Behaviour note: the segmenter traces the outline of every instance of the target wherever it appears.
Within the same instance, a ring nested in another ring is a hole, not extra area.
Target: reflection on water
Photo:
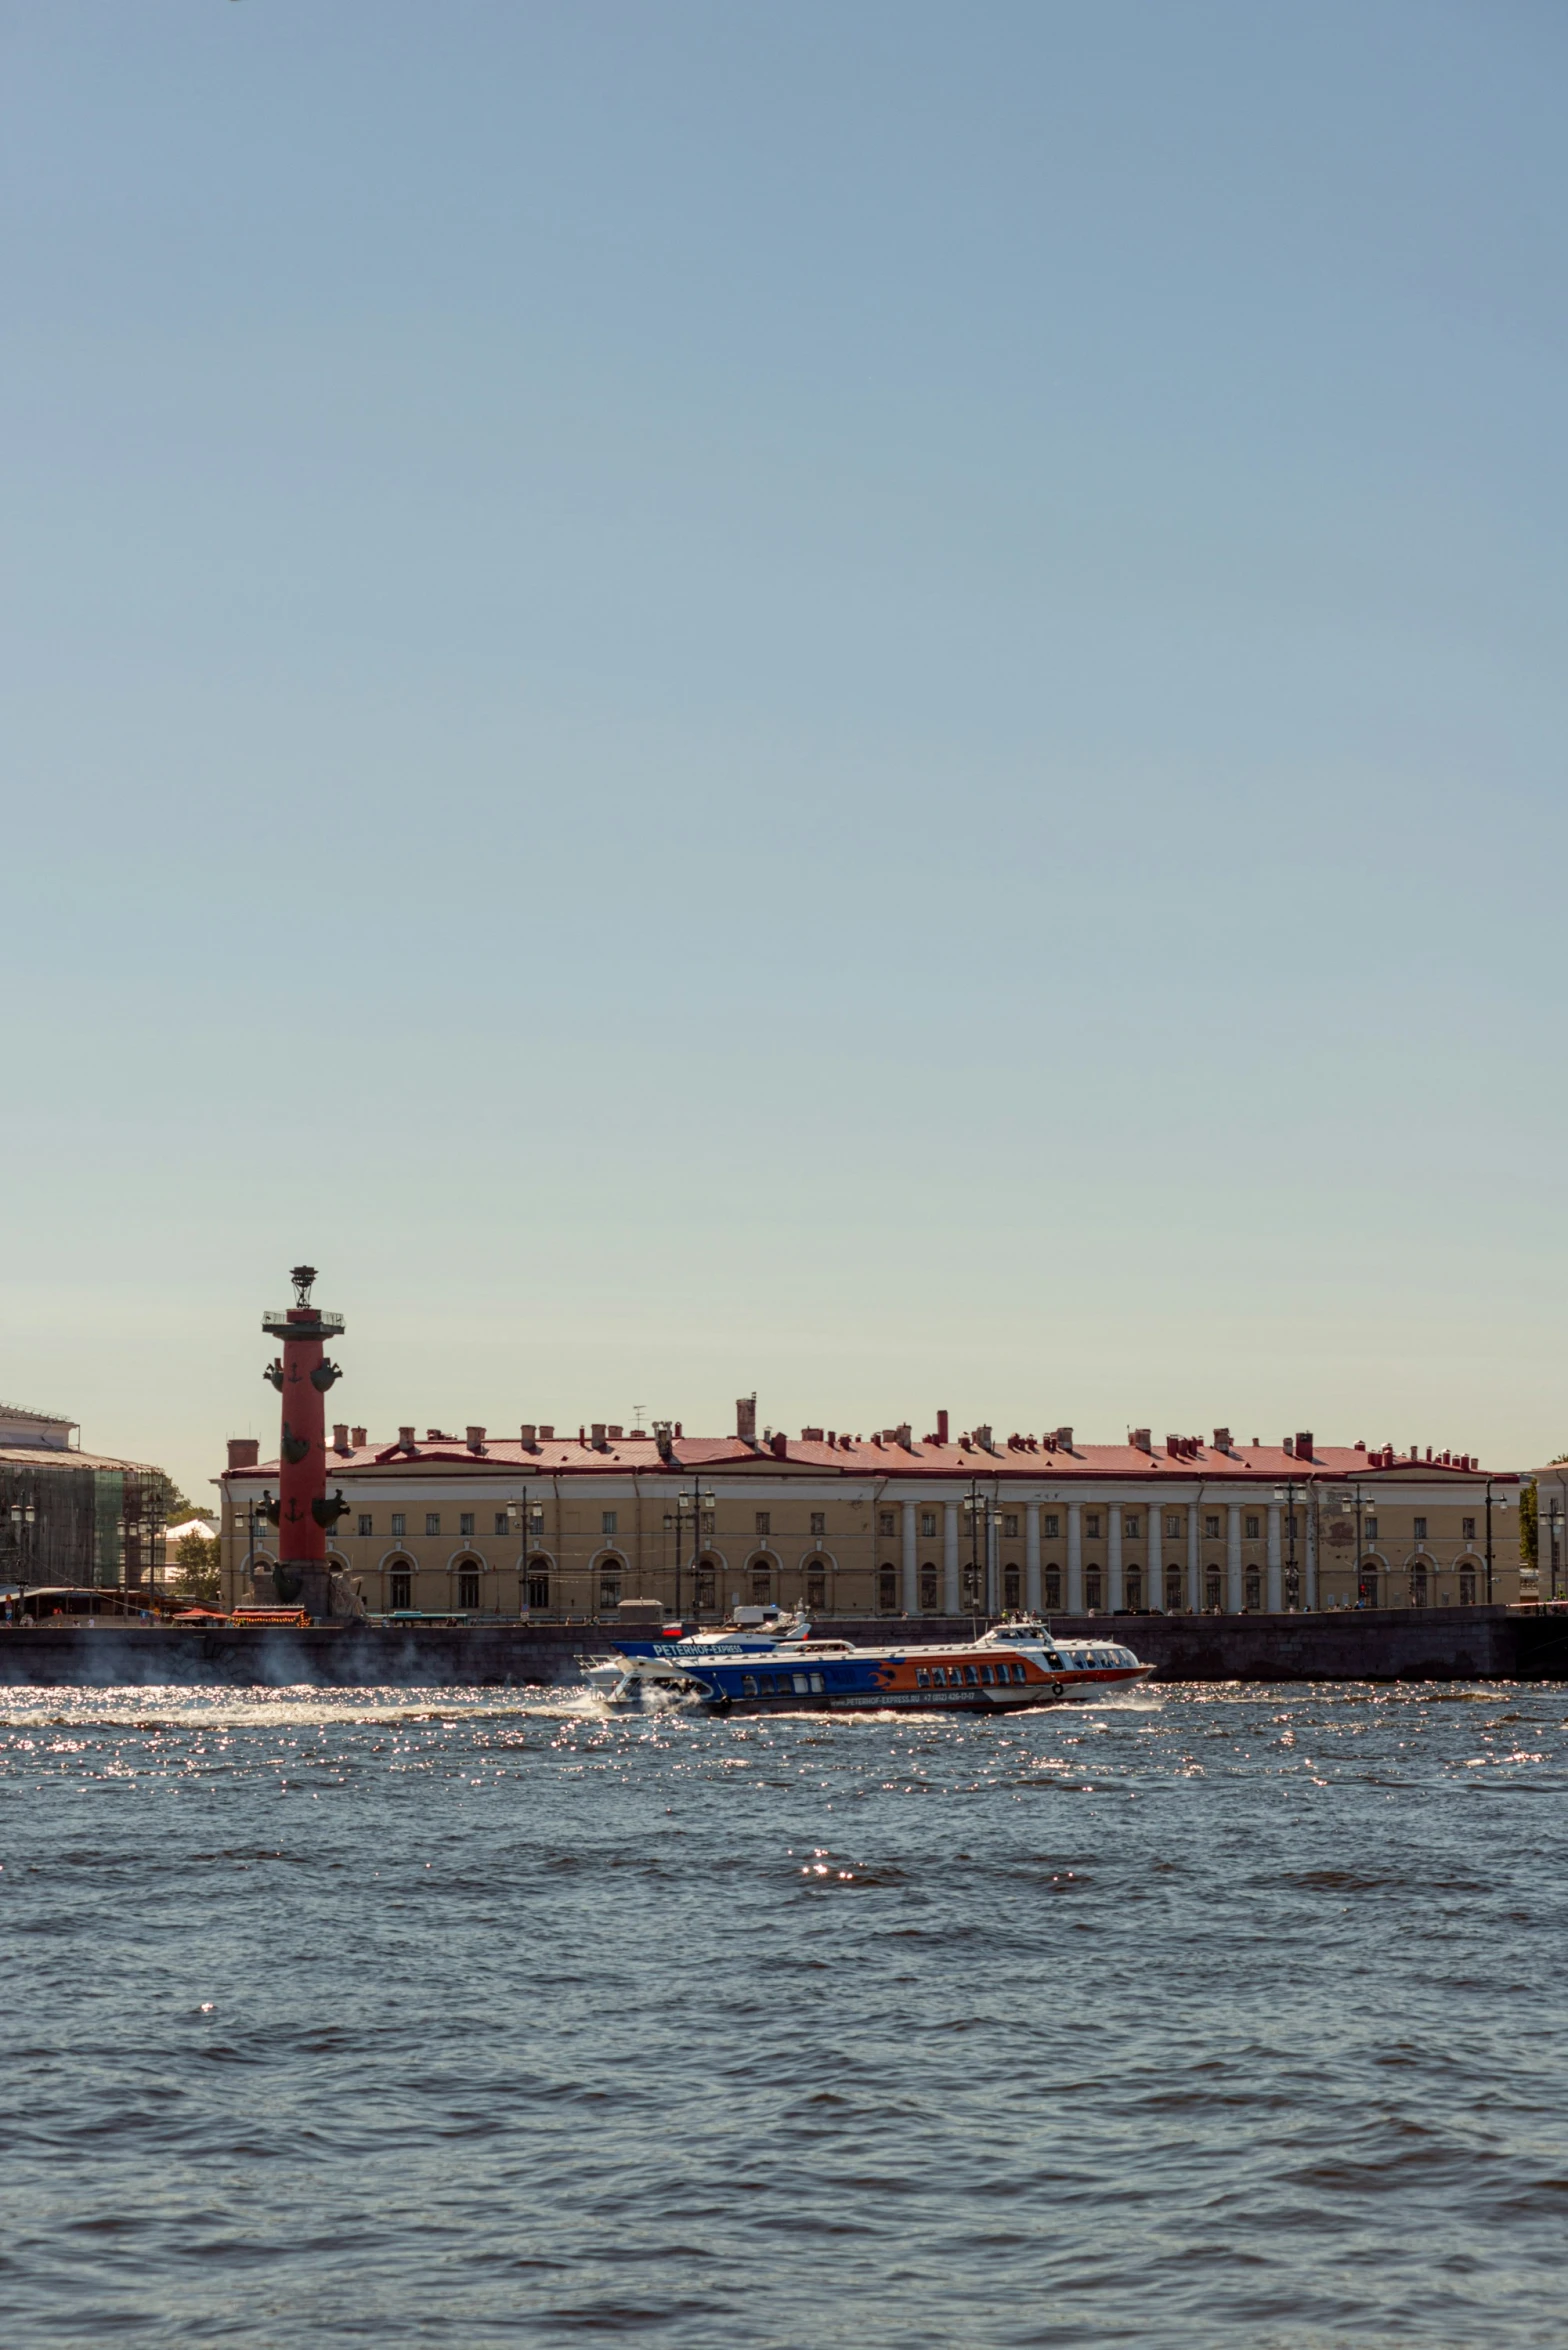
[[[453,2345],[645,2336],[680,2345],[1238,2344],[1285,2350],[1349,2344],[1555,2342],[1568,2171],[1557,2005],[1568,1696],[1549,1688],[1162,1690],[1017,1719],[611,1716],[586,1692],[142,1688],[0,1692],[0,1900],[7,1929],[6,2342]]]

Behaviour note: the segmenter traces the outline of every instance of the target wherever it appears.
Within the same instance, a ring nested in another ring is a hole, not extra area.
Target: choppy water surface
[[[1559,2343],[1568,2183],[1561,1994],[1568,1693],[1499,1689],[1182,1690],[1009,1722],[605,1720],[586,1699],[528,1700],[491,1691],[25,1691],[0,1701],[0,1914],[6,1930],[3,2336],[29,2344],[494,2344],[640,2336],[683,2345],[830,2345]]]

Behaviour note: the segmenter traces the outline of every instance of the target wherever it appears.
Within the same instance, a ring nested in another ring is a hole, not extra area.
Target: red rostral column
[[[323,1354],[324,1340],[343,1331],[344,1317],[323,1312],[309,1302],[316,1269],[302,1264],[291,1272],[297,1302],[291,1309],[264,1317],[263,1330],[283,1341],[283,1352],[264,1373],[282,1395],[279,1496],[269,1512],[278,1528],[278,1563],[272,1580],[280,1602],[302,1605],[314,1620],[327,1620],[331,1614],[331,1578],[326,1562],[329,1533],[347,1506],[340,1493],[329,1503],[326,1491],[325,1394],[342,1374]]]

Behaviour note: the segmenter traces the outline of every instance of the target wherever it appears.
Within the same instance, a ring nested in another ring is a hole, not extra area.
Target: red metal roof
[[[716,1470],[792,1468],[850,1476],[1067,1482],[1075,1479],[1164,1477],[1172,1480],[1345,1481],[1416,1471],[1422,1475],[1473,1478],[1487,1472],[1452,1458],[1427,1460],[1350,1446],[1315,1446],[1310,1461],[1284,1450],[1283,1445],[1239,1446],[1224,1454],[1199,1442],[1176,1456],[1157,1444],[1149,1453],[1127,1442],[1111,1445],[1076,1444],[1070,1453],[1037,1439],[1012,1438],[986,1449],[973,1442],[901,1444],[886,1438],[759,1441],[755,1446],[738,1437],[673,1439],[669,1461],[662,1460],[654,1436],[637,1433],[606,1442],[602,1451],[589,1439],[555,1437],[526,1450],[518,1439],[489,1438],[478,1455],[459,1438],[417,1442],[411,1455],[394,1444],[366,1445],[341,1453],[328,1448],[327,1480],[365,1470],[416,1475],[433,1467],[470,1469],[477,1474],[603,1475],[617,1471],[667,1477]],[[276,1459],[224,1473],[227,1479],[277,1478],[280,1466]]]

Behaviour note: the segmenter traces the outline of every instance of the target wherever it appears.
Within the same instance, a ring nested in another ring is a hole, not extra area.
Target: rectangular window
[[[1378,1518],[1374,1515],[1369,1515],[1364,1518],[1363,1525],[1365,1539],[1369,1542],[1375,1542],[1378,1538]],[[1290,1529],[1294,1534],[1294,1520]]]
[[[1003,1520],[1003,1529],[1004,1539],[1013,1540],[1018,1539],[1019,1523],[1017,1514],[1005,1514]]]
[[[1427,1537],[1427,1519],[1423,1516],[1416,1516],[1413,1521],[1413,1534],[1416,1541],[1424,1541]]]
[[[602,1535],[606,1540],[615,1537],[617,1530],[617,1512],[613,1510],[607,1510],[602,1513],[601,1525]]]
[[[441,1529],[441,1521],[439,1512],[426,1512],[426,1536],[439,1536]]]
[[[766,1511],[755,1512],[755,1534],[757,1539],[766,1540],[770,1538],[771,1528],[771,1513]]]
[[[921,1513],[921,1534],[924,1539],[933,1539],[937,1532],[937,1521],[936,1512],[932,1510],[926,1510]]]
[[[811,1514],[810,1521],[810,1530],[812,1537],[819,1540],[826,1536],[826,1516],[824,1512],[816,1512]]]
[[[509,1530],[508,1514],[504,1509],[494,1512],[494,1531],[497,1536],[505,1536]]]
[[[1476,1535],[1476,1519],[1472,1517],[1464,1517],[1462,1521],[1462,1539],[1468,1543],[1474,1542]]]
[[[1098,1539],[1100,1532],[1100,1515],[1096,1512],[1089,1512],[1086,1517],[1085,1524],[1087,1536],[1092,1539]]]
[[[1043,1521],[1045,1538],[1053,1540],[1059,1539],[1060,1531],[1059,1515],[1047,1513]]]
[[[1165,1530],[1167,1537],[1175,1539],[1181,1536],[1183,1529],[1182,1520],[1179,1514],[1170,1513],[1166,1515]]]
[[[930,1684],[930,1675],[927,1668],[917,1668],[916,1679],[918,1688],[928,1688]]]
[[[1124,1517],[1124,1532],[1126,1537],[1131,1540],[1139,1540],[1140,1526],[1139,1518],[1135,1513]]]
[[[1245,1522],[1245,1533],[1248,1540],[1256,1541],[1261,1537],[1261,1521],[1258,1515],[1247,1515]]]
[[[399,1512],[393,1512],[391,1518],[391,1532],[394,1539],[403,1539],[406,1532],[406,1520],[405,1513]]]
[[[888,1510],[879,1512],[879,1532],[883,1538],[894,1536],[896,1529],[896,1521],[895,1512]]]
[[[358,1534],[362,1537],[371,1537],[373,1530],[373,1520],[371,1514],[361,1513],[358,1517]]]
[[[1216,1514],[1208,1514],[1205,1519],[1205,1533],[1207,1538],[1213,1540],[1218,1539],[1220,1534],[1220,1517]]]
[[[460,1513],[459,1524],[459,1531],[460,1539],[466,1539],[470,1540],[474,1538],[476,1521],[474,1512]]]

